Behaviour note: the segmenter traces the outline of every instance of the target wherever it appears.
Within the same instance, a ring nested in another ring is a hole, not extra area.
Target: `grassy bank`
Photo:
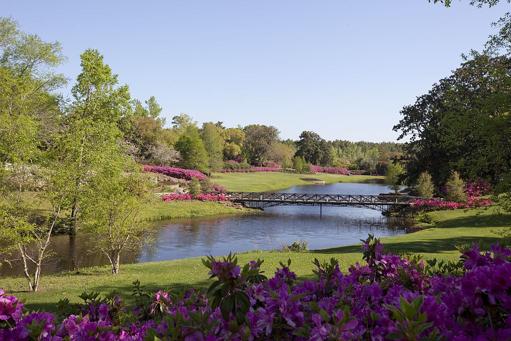
[[[79,302],[78,295],[86,290],[105,293],[115,290],[129,300],[131,292],[131,283],[137,279],[149,289],[172,288],[176,289],[192,286],[205,287],[208,283],[208,275],[199,258],[188,259],[150,263],[123,265],[120,274],[115,277],[109,274],[109,267],[103,267],[85,269],[79,274],[64,274],[43,276],[41,292],[35,293],[22,292],[26,286],[23,278],[0,278],[0,287],[8,290],[25,299],[29,307],[35,309],[54,309],[54,304],[63,297],[67,297],[73,302]],[[502,239],[497,232],[511,230],[511,214],[501,215],[493,208],[434,212],[429,214],[434,223],[434,227],[410,234],[387,238],[383,240],[386,250],[403,253],[418,253],[428,257],[435,257],[441,259],[457,259],[459,255],[455,247],[465,244],[481,243],[485,246]],[[292,260],[291,269],[303,278],[312,275],[312,261],[315,257],[323,261],[333,257],[340,259],[343,270],[361,259],[360,246],[356,245],[299,253],[263,251],[243,253],[239,257],[242,263],[259,257],[265,260],[263,268],[267,273],[271,274],[280,261]]]
[[[352,183],[358,183],[382,181],[384,177],[376,176],[354,175],[350,176],[327,174],[300,174],[276,172],[256,172],[252,173],[214,173],[211,178],[212,181],[225,187],[228,191],[239,192],[258,192],[282,190],[293,186],[310,184],[315,182],[308,181],[303,179],[312,178],[317,179],[328,184],[341,182]]]
[[[257,211],[237,206],[230,205],[226,203],[212,202],[207,202],[195,200],[191,201],[181,201],[165,202],[158,200],[155,202],[142,212],[142,219],[150,221],[167,220],[183,218],[194,218],[212,216],[235,215],[253,213],[257,212]]]

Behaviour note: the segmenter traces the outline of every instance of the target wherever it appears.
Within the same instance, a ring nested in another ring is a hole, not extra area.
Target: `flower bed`
[[[150,172],[162,174],[172,177],[181,179],[190,180],[194,178],[200,181],[207,179],[207,176],[201,172],[196,170],[186,169],[175,167],[162,166],[144,165],[142,169],[146,172]]]
[[[491,206],[493,203],[491,199],[476,197],[469,197],[466,202],[458,202],[448,201],[432,198],[434,199],[416,199],[411,202],[411,205],[416,208],[423,209],[432,209],[449,210],[467,208],[471,208],[484,207]]]
[[[491,190],[491,186],[487,181],[479,179],[479,180],[472,182],[468,182],[465,186],[465,193],[466,193],[468,197],[478,197],[483,196],[489,194]]]
[[[325,167],[321,166],[311,165],[310,167],[310,171],[314,173],[325,173],[332,174],[347,175],[351,175],[350,171],[346,168],[340,167]]]
[[[241,268],[233,255],[221,260],[210,257],[202,262],[209,268],[213,282],[206,293],[191,289],[182,294],[162,290],[150,295],[136,286],[135,291],[136,308],[127,308],[118,297],[102,299],[94,295],[82,295],[86,303],[72,314],[63,317],[63,321],[59,323],[54,315],[42,312],[26,313],[21,302],[15,297],[0,291],[0,340],[96,340],[147,340],[152,339],[210,340],[413,340],[511,340],[511,249],[493,246],[491,252],[481,253],[476,247],[468,251],[461,257],[463,262],[440,265],[383,253],[381,243],[369,237],[364,246],[365,265],[354,265],[345,275],[340,271],[338,262],[333,259],[327,263],[316,262],[315,279],[299,281],[290,268],[290,262],[279,267],[270,280],[260,271],[261,261],[252,261]]]
[[[210,201],[230,201],[229,197],[223,193],[205,193],[193,195],[187,193],[183,194],[175,193],[170,193],[162,195],[162,200],[166,202],[175,201],[187,201],[191,200]]]
[[[221,172],[224,173],[242,173],[261,172],[281,172],[284,170],[280,167],[268,167],[260,166],[262,167],[253,166],[249,168],[228,169],[222,169]]]

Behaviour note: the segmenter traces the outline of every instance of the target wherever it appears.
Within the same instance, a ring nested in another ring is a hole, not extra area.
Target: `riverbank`
[[[326,174],[301,174],[278,172],[255,172],[253,173],[213,173],[211,177],[211,181],[226,188],[227,191],[236,192],[255,192],[276,191],[285,189],[293,186],[306,185],[321,183],[327,184],[338,183],[382,183],[385,177],[379,176],[355,175],[348,176],[344,175]]]
[[[275,191],[285,189],[294,186],[302,185],[342,183],[369,183],[382,182],[384,177],[376,176],[355,175],[351,176],[327,174],[301,174],[274,172],[260,172],[258,173],[214,173],[211,177],[212,182],[216,183],[225,187],[227,191],[236,192],[252,192]],[[224,203],[212,202],[194,201],[156,202],[149,206],[142,214],[144,220],[152,221],[177,219],[184,218],[193,218],[247,214],[254,214],[258,212],[257,210],[245,208]]]
[[[102,293],[116,291],[129,301],[131,298],[132,282],[138,280],[148,289],[171,288],[176,290],[192,286],[197,287],[205,287],[209,284],[207,271],[198,258],[148,263],[122,265],[120,274],[112,277],[107,266],[83,269],[79,274],[69,273],[43,276],[40,293],[24,293],[26,286],[24,278],[0,278],[0,287],[24,299],[30,309],[55,310],[55,304],[66,296],[72,302],[80,302],[78,296],[84,291],[94,291]],[[419,254],[429,258],[456,260],[459,256],[457,247],[474,243],[481,243],[484,248],[502,239],[501,232],[511,230],[511,214],[500,214],[495,207],[483,209],[441,211],[428,213],[431,219],[430,228],[409,234],[383,239],[385,250],[396,253]],[[291,269],[303,278],[312,276],[312,262],[316,257],[321,261],[334,257],[340,260],[343,272],[351,265],[362,260],[360,245],[342,247],[298,253],[275,251],[256,251],[239,254],[241,263],[260,258],[264,260],[263,269],[268,273],[272,273],[279,263],[291,259]]]
[[[179,201],[165,202],[158,200],[145,209],[142,213],[142,219],[148,221],[154,221],[169,220],[187,218],[193,218],[217,216],[227,216],[249,214],[254,214],[260,211],[251,209],[229,203],[202,201],[197,200],[185,201]]]

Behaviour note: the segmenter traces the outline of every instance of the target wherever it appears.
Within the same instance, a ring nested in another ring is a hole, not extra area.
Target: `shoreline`
[[[131,295],[131,283],[138,279],[147,289],[171,288],[178,290],[190,287],[205,288],[209,283],[208,271],[202,264],[199,257],[164,261],[128,264],[121,265],[120,275],[112,276],[109,272],[109,266],[101,266],[81,269],[80,273],[65,272],[49,275],[43,275],[40,292],[34,293],[26,292],[26,283],[24,277],[0,277],[0,287],[23,298],[31,309],[56,309],[56,303],[61,299],[67,297],[72,303],[81,301],[78,296],[85,291],[95,291],[105,294],[115,289],[129,302]],[[499,214],[498,206],[484,209],[454,210],[430,212],[433,223],[426,229],[413,233],[390,237],[382,238],[385,251],[420,255],[426,258],[434,258],[445,260],[459,260],[458,246],[480,242],[485,249],[491,244],[502,240],[502,232],[511,230],[511,214]],[[239,262],[243,263],[259,258],[264,260],[263,269],[270,275],[280,263],[292,259],[291,268],[302,279],[312,276],[312,261],[316,258],[320,261],[328,261],[331,257],[339,259],[343,272],[357,262],[362,262],[361,245],[353,245],[303,252],[273,251],[251,251],[238,254]]]

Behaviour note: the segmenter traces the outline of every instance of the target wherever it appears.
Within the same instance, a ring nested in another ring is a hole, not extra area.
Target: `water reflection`
[[[258,249],[266,250],[279,248],[298,240],[307,240],[310,249],[315,249],[354,244],[371,233],[381,237],[403,233],[401,229],[391,227],[395,222],[382,216],[381,212],[369,209],[349,207],[323,207],[322,216],[319,216],[319,207],[300,207],[289,206],[268,208],[261,214],[247,216],[186,220],[159,223],[152,232],[148,242],[138,250],[125,252],[122,263],[154,261],[209,255],[223,255],[231,251],[240,252]],[[94,236],[79,233],[74,241],[68,236],[57,236],[52,239],[52,256],[45,266],[45,273],[74,269],[73,254],[79,267],[107,264],[107,258],[93,250]],[[309,193],[362,194],[377,194],[389,191],[386,186],[375,184],[335,184],[294,187],[284,192]],[[0,269],[0,275],[21,274],[20,265],[15,263],[12,268],[6,267]]]

